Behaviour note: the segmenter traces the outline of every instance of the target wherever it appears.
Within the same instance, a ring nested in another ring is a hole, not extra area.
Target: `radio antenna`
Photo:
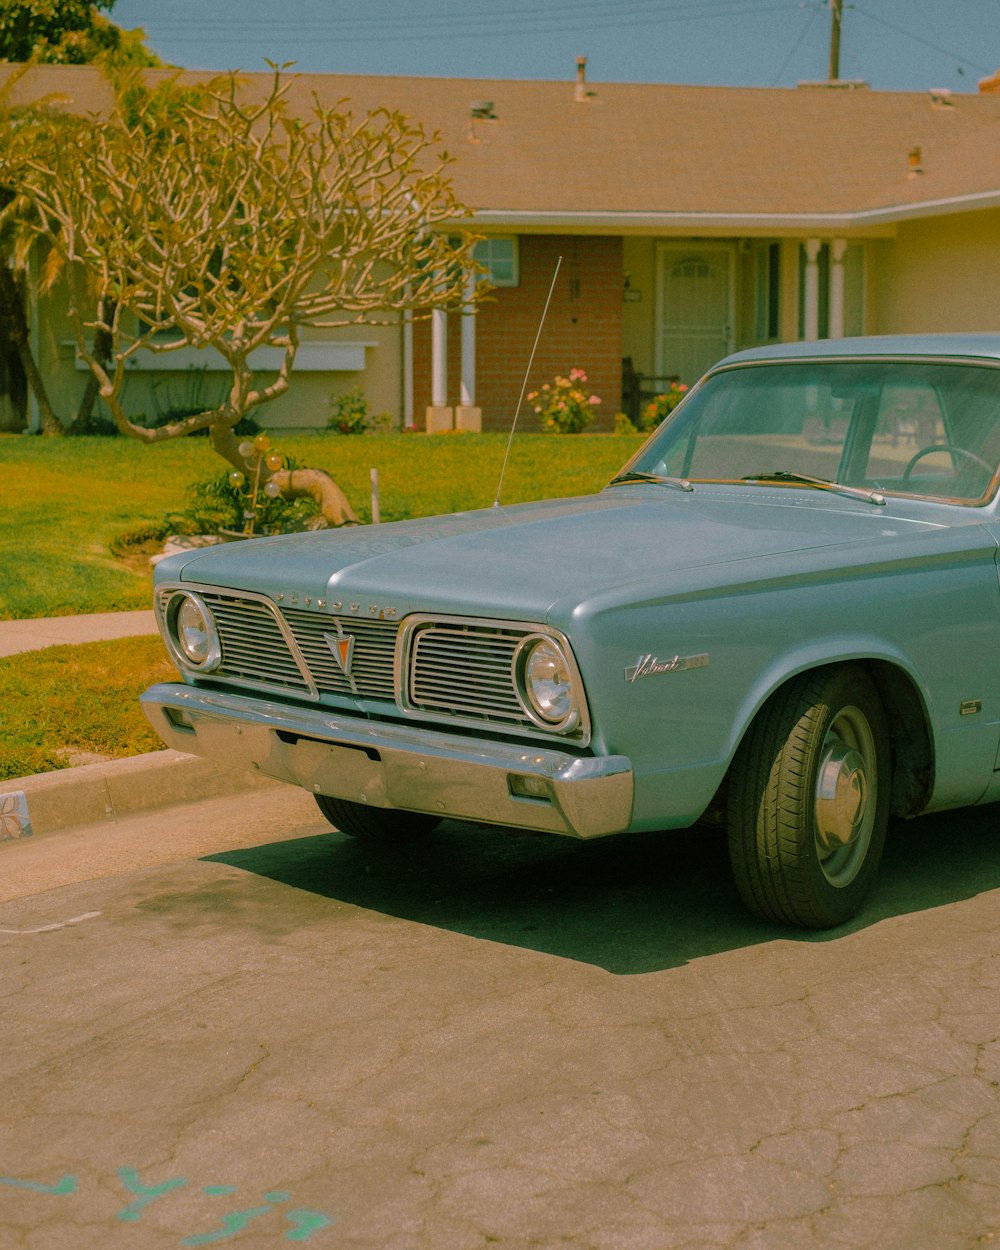
[[[556,263],[548,294],[541,316],[516,407],[498,483],[496,495],[493,506],[499,508],[503,482],[518,418],[529,379],[530,373],[553,292],[563,258],[559,256]]]

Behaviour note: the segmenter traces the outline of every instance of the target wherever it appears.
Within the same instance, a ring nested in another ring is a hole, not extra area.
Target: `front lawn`
[[[147,722],[137,701],[141,692],[156,681],[178,680],[176,670],[167,657],[159,635],[72,646],[57,646],[0,659],[0,781],[90,761],[90,757],[117,758],[162,749],[164,745]]]
[[[186,487],[224,472],[225,466],[203,438],[188,438],[150,447],[123,438],[50,438],[0,435],[0,569],[0,620],[142,608],[150,606],[151,572],[140,565],[133,567],[111,555],[111,542],[123,532],[186,508]],[[508,440],[500,434],[346,436],[327,434],[271,434],[276,449],[301,463],[327,469],[341,485],[360,517],[370,520],[370,469],[378,469],[383,521],[491,506]],[[503,489],[503,503],[593,492],[601,487],[639,444],[638,438],[602,435],[552,436],[519,433],[514,441]]]

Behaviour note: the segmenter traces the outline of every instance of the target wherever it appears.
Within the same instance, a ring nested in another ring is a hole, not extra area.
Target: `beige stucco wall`
[[[645,374],[655,374],[656,263],[654,239],[626,237],[623,241],[623,269],[628,278],[631,295],[622,305],[622,338],[624,355],[631,355],[635,370]]]
[[[402,411],[402,338],[399,324],[380,326],[357,326],[303,332],[303,344],[328,342],[376,344],[364,349],[365,370],[294,371],[288,392],[276,400],[253,411],[252,415],[262,427],[275,429],[324,428],[329,416],[329,396],[361,385],[372,415],[388,411],[398,425]],[[205,354],[214,367],[173,370],[129,369],[124,398],[128,415],[155,414],[174,409],[212,406],[220,401],[229,383],[222,358]],[[76,410],[90,374],[76,362],[65,289],[60,283],[50,294],[40,297],[38,309],[38,356],[54,411],[62,420],[69,421]],[[265,386],[273,375],[261,374],[259,382]]]
[[[900,223],[895,239],[882,241],[870,248],[870,278],[869,331],[875,333],[1000,330],[1000,209]]]

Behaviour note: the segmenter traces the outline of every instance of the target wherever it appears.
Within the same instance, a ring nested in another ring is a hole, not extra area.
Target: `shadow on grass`
[[[412,843],[378,846],[333,833],[206,857],[300,889],[415,922],[596,965],[618,975],[665,970],[708,955],[778,939],[820,942],[833,940],[886,918],[951,903],[1000,886],[1000,804],[892,825],[876,893],[859,919],[827,934],[768,925],[746,914],[730,877],[724,834],[704,829],[616,837],[594,843],[451,823]]]

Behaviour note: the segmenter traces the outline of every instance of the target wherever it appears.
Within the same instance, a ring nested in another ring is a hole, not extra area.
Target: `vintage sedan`
[[[449,817],[586,838],[725,821],[736,884],[748,908],[770,920],[817,928],[837,926],[858,912],[873,884],[890,820],[1000,799],[1000,581],[999,577],[1000,335],[867,338],[758,348],[730,356],[709,372],[613,480],[597,494],[392,524],[244,542],[170,557],[157,566],[155,602],[163,638],[185,681],[154,686],[142,696],[146,714],[167,744],[304,786],[336,828],[360,838],[409,838]]]

